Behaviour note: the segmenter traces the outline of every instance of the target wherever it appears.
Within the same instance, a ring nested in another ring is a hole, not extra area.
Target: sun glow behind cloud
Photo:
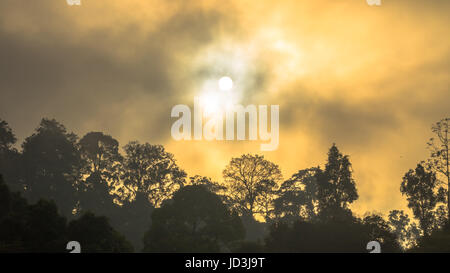
[[[81,136],[90,131],[103,131],[117,138],[122,145],[131,140],[164,144],[189,175],[206,175],[221,181],[221,172],[232,157],[247,153],[259,152],[259,143],[202,141],[174,142],[170,137],[170,108],[176,104],[192,104],[194,96],[202,96],[212,112],[230,100],[235,104],[280,104],[280,149],[263,155],[280,165],[286,179],[299,169],[324,164],[328,147],[335,141],[343,153],[350,155],[360,197],[354,208],[360,212],[374,210],[385,211],[396,208],[405,208],[405,202],[399,192],[399,184],[404,173],[426,157],[425,143],[430,136],[429,125],[448,114],[450,48],[448,28],[448,0],[425,1],[408,0],[388,1],[378,8],[369,7],[364,0],[270,1],[241,0],[237,1],[111,1],[107,2],[85,1],[80,9],[71,9],[62,1],[5,1],[0,2],[0,23],[2,71],[0,110],[2,117],[8,121],[21,139],[29,135],[42,116],[54,117]],[[229,93],[221,93],[217,83],[225,74],[235,83]]]

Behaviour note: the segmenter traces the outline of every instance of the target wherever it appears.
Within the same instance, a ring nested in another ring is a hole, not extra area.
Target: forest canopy
[[[79,241],[84,252],[294,252],[366,252],[365,246],[370,241],[379,241],[384,252],[431,252],[449,251],[450,239],[449,212],[449,194],[448,117],[432,125],[432,132],[437,136],[429,141],[430,156],[409,170],[398,182],[400,192],[406,199],[412,214],[393,208],[388,215],[368,213],[360,217],[349,208],[359,197],[350,157],[341,152],[335,143],[329,148],[326,162],[322,165],[299,170],[287,179],[283,178],[279,165],[258,154],[246,154],[233,158],[224,168],[222,182],[199,175],[190,176],[178,165],[174,156],[161,145],[132,141],[121,147],[115,138],[102,132],[90,132],[80,138],[54,119],[44,118],[31,136],[27,137],[18,149],[14,133],[6,121],[0,119],[0,252],[66,252],[67,241]]]

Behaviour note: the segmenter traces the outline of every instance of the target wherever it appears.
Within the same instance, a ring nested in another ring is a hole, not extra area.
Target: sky
[[[450,115],[450,32],[450,0],[382,0],[382,6],[369,6],[365,0],[266,1],[260,0],[213,1],[151,0],[103,1],[81,0],[81,6],[70,6],[63,0],[2,0],[0,4],[0,117],[8,122],[21,142],[32,133],[43,117],[54,118],[81,137],[89,131],[101,131],[114,137],[123,145],[132,140],[154,144],[163,144],[189,176],[202,175],[221,181],[223,170],[232,157],[237,157],[244,153],[259,153],[280,166],[285,180],[300,169],[324,165],[329,147],[335,142],[342,153],[349,155],[360,198],[351,207],[356,213],[375,212],[387,213],[391,209],[406,209],[406,202],[399,190],[403,175],[428,155],[426,143],[431,136],[431,124]],[[233,79],[233,89],[242,105],[279,105],[280,127],[278,150],[261,152],[259,141],[175,141],[169,133],[174,120],[170,115],[172,107],[179,104],[193,105],[194,97],[200,95],[224,75]]]

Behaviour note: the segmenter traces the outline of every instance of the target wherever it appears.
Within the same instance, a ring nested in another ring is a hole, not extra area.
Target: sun
[[[202,106],[204,110],[206,115],[210,115],[218,112],[220,108],[220,99],[218,95],[218,94],[210,92],[211,93],[204,94],[200,99],[201,106]]]
[[[217,82],[217,78],[208,80],[204,84],[203,91],[199,97],[200,106],[202,107],[205,116],[212,117],[218,116],[222,114],[232,108],[236,101],[236,92],[231,92],[234,86],[233,81],[230,77],[226,76],[222,76]]]
[[[225,91],[231,90],[233,87],[233,81],[230,77],[226,76],[220,78],[218,83],[219,87],[220,90]]]

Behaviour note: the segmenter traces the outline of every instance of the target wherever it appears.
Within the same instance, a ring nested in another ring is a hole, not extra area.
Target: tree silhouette
[[[36,204],[28,205],[26,200],[17,193],[11,193],[0,175],[0,198],[2,207],[0,214],[0,252],[63,252],[65,248],[65,237],[66,219],[58,214],[58,209],[53,201],[39,200]]]
[[[352,171],[351,164],[347,155],[342,155],[334,143],[328,153],[328,160],[325,166],[325,170],[318,173],[318,196],[320,217],[329,218],[334,218],[342,216],[345,217],[352,213],[348,209],[348,205],[358,199],[358,195],[354,179],[352,177]]]
[[[10,210],[11,202],[11,198],[9,190],[3,180],[3,177],[0,173],[0,219],[3,219],[7,215]]]
[[[8,190],[3,180],[3,174],[8,171],[8,167],[11,167],[8,161],[9,157],[9,153],[13,150],[12,146],[14,145],[17,140],[14,134],[6,121],[0,119],[0,192],[1,196],[5,198],[8,196],[7,191]],[[1,203],[0,210],[5,207],[8,203],[5,199],[0,201]]]
[[[108,215],[111,219],[111,224],[120,232],[125,235],[128,240],[133,244],[135,250],[141,251],[143,248],[143,237],[151,223],[151,216],[154,209],[153,205],[148,200],[145,195],[139,194],[132,200],[125,200],[118,208],[114,206],[114,210],[108,213]]]
[[[185,182],[186,173],[178,167],[172,154],[165,151],[164,147],[160,145],[151,145],[147,143],[143,144],[133,141],[124,146],[126,154],[123,165],[124,173],[122,177],[124,185],[128,194],[133,198],[145,197],[155,207],[159,207],[164,200],[170,198],[174,192],[182,186]]]
[[[25,199],[21,197],[19,193],[11,193],[0,175],[0,201],[1,205],[0,214],[0,252],[66,252],[66,245],[68,241],[73,240],[81,242],[82,248],[82,252],[128,252],[132,251],[131,244],[120,234],[110,226],[106,217],[98,217],[89,212],[82,215],[79,219],[73,220],[67,225],[66,218],[62,216],[58,213],[58,209],[54,201],[49,201],[41,199],[35,204],[29,205]]]
[[[20,171],[18,167],[19,165],[20,155],[18,151],[13,146],[17,140],[12,130],[6,121],[0,119],[0,173],[6,178],[9,183],[9,186],[16,190],[23,190],[23,186],[21,184],[19,178]]]
[[[226,187],[217,182],[211,180],[210,178],[198,175],[194,175],[196,176],[189,177],[190,181],[189,185],[199,185],[203,186],[210,191],[218,195],[225,200],[226,200],[226,196],[223,196],[224,192],[226,191]]]
[[[278,193],[279,197],[275,201],[275,213],[278,219],[282,219],[285,221],[292,223],[299,220],[313,220],[318,214],[319,205],[318,202],[318,184],[317,179],[318,175],[321,171],[320,168],[310,168],[308,169],[300,170],[289,179],[284,182],[281,186]]]
[[[362,219],[362,223],[368,231],[369,241],[376,241],[380,243],[383,247],[383,252],[396,252],[400,251],[401,247],[397,240],[395,232],[390,228],[389,223],[385,220],[379,215],[375,214],[368,214]]]
[[[241,214],[253,216],[256,214],[269,218],[273,212],[273,203],[278,185],[282,178],[281,171],[277,165],[267,160],[265,160],[263,156],[246,154],[238,158],[233,158],[223,172],[223,175],[227,194],[231,202],[231,206],[239,211]]]
[[[122,204],[119,214],[112,219],[112,223],[122,232],[126,235],[136,248],[140,250],[143,248],[143,236],[148,227],[151,223],[151,216],[154,208],[160,206],[164,200],[170,199],[175,191],[179,189],[185,182],[186,173],[178,167],[173,155],[165,151],[164,147],[160,145],[151,145],[147,143],[143,144],[133,141],[124,146],[125,154],[121,168],[121,175],[120,179],[122,184],[116,190]]]
[[[420,237],[420,230],[413,221],[412,222],[408,215],[403,212],[405,211],[399,210],[393,210],[389,212],[388,218],[388,222],[392,231],[396,235],[399,245],[405,250],[416,246],[418,238]]]
[[[80,139],[78,144],[82,160],[83,160],[82,175],[86,179],[78,185],[78,189],[80,200],[79,208],[82,210],[93,210],[103,215],[108,214],[115,207],[112,192],[119,184],[120,167],[122,158],[119,152],[119,142],[112,137],[101,132],[90,132]]]
[[[450,174],[449,151],[449,144],[450,146],[449,137],[449,126],[450,118],[444,118],[432,126],[432,131],[436,136],[438,138],[431,138],[428,143],[428,147],[431,153],[431,157],[428,162],[428,166],[436,173],[439,181],[446,185],[447,217],[447,221],[450,221]]]
[[[390,232],[386,225],[382,223],[379,218],[373,218],[362,220],[352,218],[344,221],[340,220],[321,221],[313,223],[302,221],[297,221],[292,224],[281,222],[272,225],[269,236],[265,239],[266,251],[271,252],[292,253],[319,253],[323,252],[340,253],[356,253],[367,252],[366,247],[367,242],[374,240],[380,240],[382,243],[383,252],[399,252],[400,250],[395,241],[395,235]]]
[[[86,212],[78,219],[74,220],[69,223],[67,232],[69,240],[78,241],[82,247],[82,252],[94,253],[105,252],[133,252],[133,246],[126,240],[124,236],[119,233],[111,227],[107,218],[103,216],[96,216],[90,212]]]
[[[216,182],[207,177],[193,175],[186,184],[186,173],[177,165],[173,155],[165,151],[163,146],[131,142],[124,146],[125,156],[120,155],[118,140],[101,132],[90,132],[78,141],[76,136],[55,120],[43,119],[34,133],[23,142],[21,152],[14,148],[16,138],[8,124],[0,119],[0,252],[66,252],[65,244],[73,239],[82,243],[82,252],[132,252],[133,248],[150,252],[219,252],[224,251],[255,252],[366,252],[366,242],[375,240],[381,243],[383,252],[436,252],[447,251],[449,243],[448,204],[448,117],[435,124],[432,129],[438,138],[430,140],[431,158],[404,175],[399,191],[406,197],[415,219],[411,219],[404,211],[391,210],[387,218],[377,214],[367,214],[362,218],[355,217],[349,207],[358,197],[349,157],[341,153],[334,143],[328,151],[328,159],[324,168],[317,167],[302,169],[280,185],[282,177],[279,167],[262,156],[246,154],[232,159],[223,172],[224,181]]]
[[[28,206],[26,200],[17,193],[11,193],[8,187],[4,181],[2,176],[0,173],[0,201],[1,205],[0,210],[0,252],[17,252],[24,251],[23,236],[26,225],[26,215]]]
[[[409,252],[430,253],[450,253],[450,227],[447,225],[440,229],[433,231],[431,235],[420,238],[418,246],[412,248]]]
[[[11,149],[12,149],[12,146],[16,141],[17,140],[11,129],[6,121],[0,119],[0,154],[2,154]]]
[[[445,192],[443,188],[438,186],[438,182],[435,173],[431,171],[427,171],[422,164],[418,164],[415,170],[409,170],[405,175],[401,184],[400,190],[402,194],[407,196],[408,207],[412,209],[414,216],[419,220],[419,225],[424,235],[430,235],[432,230],[437,225],[436,218],[436,213],[435,209],[437,204],[445,200]]]
[[[174,194],[173,200],[168,200],[159,208],[154,211],[152,217],[152,224],[144,239],[144,251],[149,252],[218,252],[228,250],[232,247],[232,243],[244,238],[244,230],[241,222],[237,214],[231,212],[222,202],[219,196],[209,191],[205,186],[199,185],[193,185],[191,186],[185,186]]]
[[[328,159],[324,170],[317,167],[300,170],[289,179],[282,184],[278,193],[279,197],[275,201],[275,213],[278,219],[291,223],[300,220],[306,221],[327,220],[338,218],[346,218],[351,217],[351,212],[347,206],[358,198],[355,182],[352,177],[352,169],[348,157],[341,154],[334,143],[328,153]]]
[[[81,160],[76,145],[76,135],[72,133],[67,133],[66,128],[55,120],[42,119],[40,125],[32,136],[28,137],[22,145],[23,150],[22,155],[23,178],[26,189],[25,194],[33,203],[40,198],[54,200],[65,216],[70,216],[75,206],[76,196],[75,184],[78,178]]]
[[[52,201],[41,200],[40,200],[35,204],[28,207],[26,218],[25,230],[23,239],[24,245],[28,251],[35,252],[62,252],[65,250],[65,246],[67,242],[66,235],[66,218],[59,215],[57,205]]]

